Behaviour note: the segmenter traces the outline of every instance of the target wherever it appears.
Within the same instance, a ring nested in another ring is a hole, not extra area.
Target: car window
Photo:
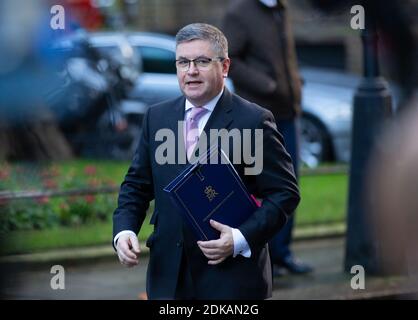
[[[163,73],[176,74],[175,61],[175,52],[168,50],[159,48],[144,46],[135,47],[139,54],[142,58],[143,62],[143,72],[152,73]]]

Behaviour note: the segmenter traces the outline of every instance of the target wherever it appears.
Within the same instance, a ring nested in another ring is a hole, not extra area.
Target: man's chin
[[[202,101],[204,101],[204,97],[202,95],[194,93],[186,92],[185,96],[193,105],[198,106],[202,105]]]
[[[188,87],[185,91],[186,95],[191,97],[198,98],[202,96],[202,92],[201,88],[193,88]]]

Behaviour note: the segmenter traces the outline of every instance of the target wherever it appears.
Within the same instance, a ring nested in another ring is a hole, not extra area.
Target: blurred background
[[[8,122],[9,132],[11,122],[31,121],[31,128],[38,137],[38,144],[24,133],[12,139],[21,142],[21,146],[7,142],[13,137],[3,137],[0,159],[60,159],[72,156],[94,156],[128,160],[132,154],[144,112],[149,105],[180,94],[175,75],[175,51],[174,35],[181,26],[196,21],[206,22],[219,26],[228,1],[194,1],[96,0],[71,0],[58,2],[38,1],[30,5],[12,1],[3,1],[2,42],[10,45],[1,47],[1,75],[4,80],[1,91],[3,122]],[[360,32],[349,27],[352,16],[349,10],[341,9],[329,14],[319,10],[308,0],[289,1],[300,71],[303,83],[302,147],[301,154],[303,163],[309,167],[316,167],[322,162],[348,162],[350,158],[352,103],[354,92],[359,83],[362,70],[362,56]],[[51,24],[56,15],[49,12],[51,7],[60,3],[65,10],[64,29],[52,29]],[[34,124],[40,121],[45,124],[42,129]],[[60,132],[50,138],[51,132]],[[395,83],[391,88],[397,93]],[[33,116],[40,118],[35,123]]]
[[[174,35],[184,25],[194,22],[206,22],[219,27],[229,0],[88,0],[44,1],[4,0],[0,4],[0,233],[2,261],[27,254],[41,253],[106,245],[110,247],[111,235],[111,216],[116,204],[117,192],[139,139],[143,115],[152,104],[181,95],[176,76]],[[349,208],[350,164],[352,149],[355,95],[366,73],[362,31],[350,28],[352,1],[293,0],[288,2],[302,82],[301,155],[302,175],[300,180],[302,199],[298,212],[295,237],[307,242],[328,237],[335,248],[337,258],[324,255],[319,264],[334,260],[340,263],[333,272],[343,274],[345,243]],[[379,25],[379,45],[374,58],[380,65],[380,76],[387,80],[393,115],[404,109],[413,109],[410,98],[416,91],[416,70],[417,3],[412,0],[397,4],[373,1],[369,8]],[[44,292],[45,296],[25,295],[32,290],[21,283],[18,287],[6,282],[2,295],[11,298],[34,297],[60,298]],[[140,233],[140,240],[144,241],[153,229],[146,223]],[[300,282],[281,283],[279,279],[275,287],[300,287]],[[235,86],[230,78],[226,83],[232,92]],[[403,125],[399,124],[389,132],[398,132]],[[349,281],[344,274],[338,281]]]

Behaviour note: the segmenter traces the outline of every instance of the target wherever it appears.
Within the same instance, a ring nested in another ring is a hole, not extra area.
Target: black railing
[[[36,199],[46,197],[58,197],[79,196],[100,194],[109,193],[115,193],[119,191],[119,187],[103,187],[99,188],[85,188],[81,189],[59,190],[50,190],[22,191],[0,191],[0,203],[3,201],[17,200],[30,199]]]

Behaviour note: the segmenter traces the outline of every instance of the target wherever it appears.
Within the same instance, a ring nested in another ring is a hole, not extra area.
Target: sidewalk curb
[[[78,264],[96,262],[106,260],[113,260],[117,263],[118,258],[116,253],[111,246],[107,245],[101,245],[103,246],[85,247],[59,249],[43,252],[23,254],[11,255],[0,257],[0,264],[7,265],[13,265],[17,264],[31,266],[39,265],[40,266],[56,264]],[[140,257],[148,256],[150,250],[140,241],[140,248],[141,252]]]
[[[100,260],[111,259],[118,260],[116,253],[110,245],[102,245],[100,246],[71,248],[50,250],[51,251],[24,254],[10,255],[0,257],[0,264],[7,265],[20,264],[35,265],[56,264],[65,263],[69,264],[82,263],[87,263]],[[341,237],[345,235],[345,223],[337,223],[332,225],[319,225],[296,228],[294,234],[294,241],[296,242],[310,240]],[[145,246],[145,242],[140,242],[141,256],[148,256],[150,250]]]
[[[335,223],[324,225],[312,225],[300,227],[295,228],[293,236],[293,241],[297,242],[298,241],[312,240],[319,239],[332,238],[345,236],[346,230],[346,224],[343,222],[335,222]]]

